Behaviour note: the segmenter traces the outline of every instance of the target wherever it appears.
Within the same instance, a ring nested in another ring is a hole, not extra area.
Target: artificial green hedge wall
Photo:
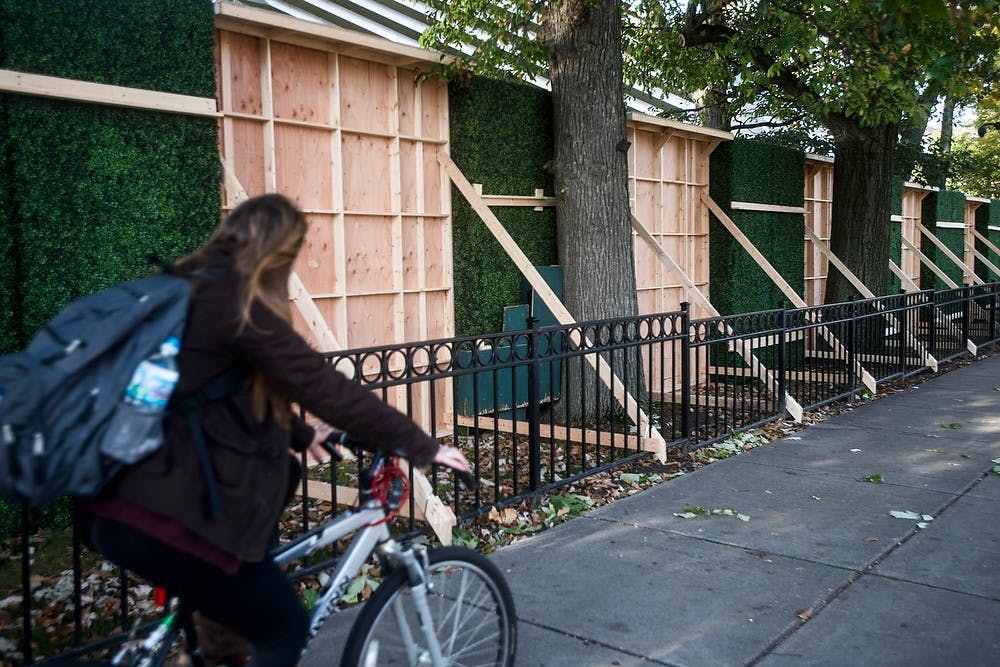
[[[4,193],[2,227],[6,270],[0,274],[0,315],[4,315],[0,341],[5,351],[24,345],[37,329],[67,301],[117,281],[148,273],[147,253],[171,259],[196,247],[216,225],[219,214],[217,136],[215,120],[6,94],[2,100],[4,167],[0,189]],[[103,0],[97,3],[54,3],[35,0],[0,0],[0,66],[7,69],[206,97],[214,96],[214,22],[209,0]]]
[[[0,100],[0,353],[23,347],[33,334],[69,300],[122,280],[150,273],[147,253],[171,259],[195,249],[217,225],[220,211],[216,120],[139,110],[43,99],[24,95],[1,95]],[[75,3],[32,0],[0,0],[0,68],[204,97],[215,95],[214,18],[210,0],[108,0]],[[58,502],[36,513],[35,520],[44,525],[66,523],[69,504]],[[20,509],[0,501],[0,535],[17,527]]]
[[[450,112],[451,157],[471,182],[482,183],[484,195],[533,195],[536,188],[543,188],[551,194],[551,178],[546,169],[553,156],[552,110],[550,93],[525,85],[476,77],[466,84],[450,83]],[[497,332],[502,329],[503,307],[520,303],[520,272],[461,194],[453,188],[453,227],[455,326],[457,336]],[[537,265],[554,264],[558,261],[554,207],[536,211],[530,208],[493,208],[493,212],[532,262]]]
[[[736,139],[717,147],[711,158],[711,195],[799,295],[804,290],[804,242],[802,214],[731,210],[730,204],[734,201],[801,207],[804,203],[804,153],[762,140]],[[710,230],[710,291],[712,302],[722,314],[734,314],[775,308],[788,299],[713,215]]]
[[[988,230],[991,206],[987,203],[979,206],[976,210],[974,216],[973,225],[976,232],[988,239],[989,230]],[[984,262],[977,257],[974,257],[974,272],[988,282],[1000,280],[1000,275],[995,274]],[[988,247],[978,239],[974,239],[974,245],[977,251],[988,259],[989,251]],[[997,265],[990,260],[995,266]]]
[[[930,194],[923,200],[921,214],[923,226],[937,237],[960,259],[964,257],[964,232],[960,229],[938,228],[936,222],[963,223],[965,214],[965,194],[954,191],[941,191]],[[946,256],[932,241],[922,236],[920,250],[941,269],[952,281],[961,286],[964,281],[964,270]],[[925,289],[931,285],[935,289],[949,289],[948,285],[937,276],[931,269],[922,265],[921,272],[921,284]]]

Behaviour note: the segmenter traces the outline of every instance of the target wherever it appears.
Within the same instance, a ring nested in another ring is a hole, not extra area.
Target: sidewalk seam
[[[676,663],[667,662],[660,660],[638,653],[633,652],[589,637],[585,637],[574,633],[540,623],[520,618],[518,618],[518,624],[524,624],[533,626],[559,635],[576,639],[586,644],[598,646],[605,648],[624,655],[641,659],[657,665],[661,665],[665,667],[682,667]]]
[[[899,548],[922,531],[918,528],[913,528],[909,533],[866,564],[861,570],[849,570],[854,574],[833,592],[822,599],[817,605],[812,608],[812,613],[808,620],[796,622],[753,658],[745,664],[745,667],[752,667],[772,653],[793,635],[816,617],[844,592],[864,576],[884,576],[873,573],[874,568],[887,558]],[[932,514],[935,520],[983,481],[989,473],[984,472],[962,491],[951,498],[941,507]]]

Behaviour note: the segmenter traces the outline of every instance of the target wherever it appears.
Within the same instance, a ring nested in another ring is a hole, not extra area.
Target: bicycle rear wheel
[[[487,558],[471,550],[455,547],[430,549],[427,597],[436,636],[447,665],[512,667],[516,648],[516,618],[510,590],[500,571]],[[364,606],[348,637],[341,666],[373,667],[377,665],[433,665],[405,572],[397,571],[385,579]]]

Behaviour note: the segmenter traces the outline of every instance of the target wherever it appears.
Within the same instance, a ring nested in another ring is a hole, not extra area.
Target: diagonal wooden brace
[[[799,308],[808,308],[803,298],[796,293],[788,283],[713,199],[708,194],[703,192],[701,199],[723,225],[757,263],[765,273],[795,306]],[[825,326],[820,325],[818,331],[827,343],[846,361],[849,357],[848,352]],[[876,390],[876,383],[874,378],[859,362],[855,361],[853,368],[854,373],[870,391],[874,394]]]
[[[444,151],[438,151],[438,159],[455,185],[489,229],[539,296],[561,324],[574,324],[575,320],[480,196],[462,172]],[[666,462],[666,441],[653,425],[634,397],[627,391],[623,383],[612,371],[608,363],[599,355],[587,355],[583,356],[597,371],[602,382],[611,389],[613,396],[629,415],[635,415],[640,434],[655,441],[654,453],[659,461]],[[573,332],[571,339],[578,344],[582,342],[579,332]]]
[[[806,235],[809,239],[827,258],[832,265],[866,298],[875,298],[874,294],[830,249],[807,224],[805,228]],[[925,365],[937,372],[938,368],[938,362],[913,335],[908,333],[905,341],[920,355]],[[885,317],[887,322],[898,330],[902,330],[899,322],[893,315],[886,313]],[[882,305],[878,304],[878,308],[882,311]]]
[[[719,312],[684,271],[663,248],[635,215],[631,215],[632,226],[638,234],[660,258],[661,262],[673,271],[684,285],[688,297],[713,316],[720,317]],[[753,352],[750,344],[741,340],[735,342],[733,348],[751,368],[751,373],[763,382],[773,396],[779,393],[779,384],[770,371],[759,360]],[[801,422],[804,414],[802,406],[786,392],[784,396],[787,410],[796,422]],[[733,336],[732,328],[727,326],[724,331],[727,336]]]

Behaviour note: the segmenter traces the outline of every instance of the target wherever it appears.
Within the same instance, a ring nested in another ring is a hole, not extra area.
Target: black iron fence
[[[481,483],[477,489],[462,489],[445,469],[426,472],[433,492],[464,521],[504,506],[536,501],[542,493],[581,483],[584,478],[645,456],[662,457],[669,449],[697,449],[781,417],[873,391],[879,383],[936,368],[937,363],[979,350],[999,338],[996,313],[1000,283],[935,292],[924,291],[801,309],[785,309],[693,320],[686,306],[677,312],[540,328],[533,320],[521,331],[329,353],[329,364],[366,385],[419,422],[425,429],[466,452]],[[9,549],[7,568],[20,570],[20,587],[0,592],[0,614],[19,619],[0,633],[0,642],[16,642],[22,660],[30,662],[44,643],[39,638],[38,587],[33,585],[30,519],[25,511],[17,549]],[[95,604],[79,591],[83,582],[79,539],[70,539],[73,594],[66,596],[64,622],[74,624],[73,643],[84,644]],[[330,499],[335,504],[354,501],[352,466],[344,464],[305,484],[304,494]],[[127,627],[132,588],[122,585],[118,594],[118,628]],[[419,528],[415,516],[404,529]],[[303,524],[308,522],[307,503],[303,503]]]

